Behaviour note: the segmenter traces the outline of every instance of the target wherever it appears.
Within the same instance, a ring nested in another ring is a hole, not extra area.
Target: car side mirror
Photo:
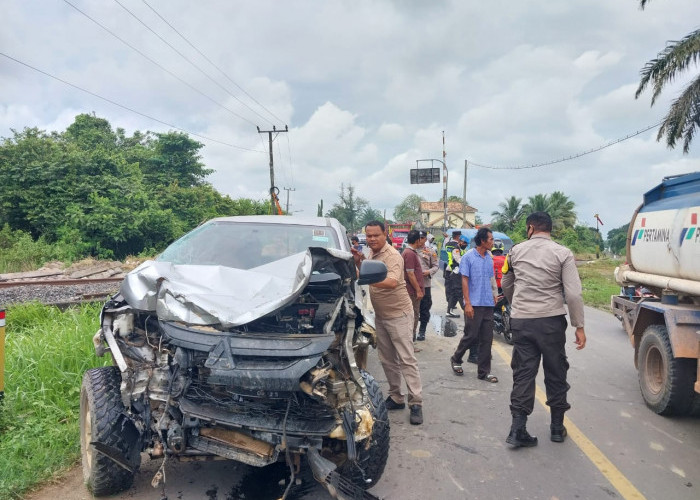
[[[375,260],[365,260],[361,262],[358,284],[361,285],[365,285],[377,283],[383,281],[387,275],[387,267],[383,262]]]

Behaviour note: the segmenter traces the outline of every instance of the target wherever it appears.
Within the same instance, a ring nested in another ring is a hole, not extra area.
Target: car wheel
[[[95,496],[112,495],[128,488],[133,484],[134,474],[140,460],[140,449],[137,445],[138,433],[132,421],[127,418],[120,394],[121,375],[117,367],[111,366],[88,370],[83,377],[80,404],[80,430],[81,452],[84,480],[87,487]],[[116,456],[124,463],[136,464],[128,469],[98,450],[95,443]]]
[[[638,375],[641,391],[647,406],[659,415],[685,415],[690,409],[694,394],[693,388],[694,378],[693,370],[695,359],[674,358],[668,336],[666,327],[662,325],[649,325],[643,333],[638,352]]]
[[[374,424],[368,447],[365,441],[358,443],[357,457],[356,461],[347,461],[340,466],[338,472],[363,489],[368,489],[377,483],[383,473],[388,458],[390,437],[390,427],[388,414],[383,396],[378,383],[368,372],[361,371],[372,405],[372,415],[374,419]]]

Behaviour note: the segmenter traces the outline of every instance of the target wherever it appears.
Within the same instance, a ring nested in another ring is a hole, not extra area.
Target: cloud
[[[328,208],[337,200],[340,183],[352,183],[360,196],[391,216],[394,206],[412,192],[434,201],[442,196],[442,185],[410,185],[409,172],[418,159],[442,159],[444,130],[450,195],[462,195],[465,159],[469,159],[467,197],[485,219],[508,196],[522,197],[562,190],[574,200],[583,223],[599,212],[608,229],[625,223],[645,192],[667,175],[696,169],[697,147],[687,157],[657,141],[653,130],[580,158],[580,153],[602,146],[659,121],[689,77],[683,75],[651,108],[649,91],[634,100],[640,69],[671,39],[678,39],[695,29],[700,10],[697,0],[675,0],[673,10],[653,1],[643,12],[635,2],[578,2],[443,0],[437,2],[373,0],[280,3],[272,1],[221,3],[205,8],[197,1],[148,2],[184,36],[184,40],[142,2],[123,2],[126,7],[201,69],[195,68],[117,4],[76,1],[75,5],[147,56],[148,60],[63,2],[38,3],[10,0],[3,3],[2,52],[66,81],[141,113],[136,114],[0,56],[0,137],[29,126],[62,131],[79,112],[93,112],[127,131],[185,129],[205,144],[201,155],[207,166],[216,170],[209,180],[220,191],[235,197],[267,198],[270,182],[267,134],[256,131],[289,125],[289,132],[277,134],[273,142],[275,184],[289,196],[291,208],[313,216],[320,198]],[[577,157],[545,168],[494,171],[475,165],[522,166],[568,157]]]

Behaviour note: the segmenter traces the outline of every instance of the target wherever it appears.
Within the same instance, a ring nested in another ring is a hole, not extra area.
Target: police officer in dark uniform
[[[567,323],[565,315],[564,295],[566,299],[571,324],[576,328],[574,342],[579,350],[585,348],[584,315],[581,283],[572,252],[565,247],[551,240],[552,220],[547,212],[535,212],[527,217],[526,222],[528,240],[512,247],[503,267],[502,289],[511,305],[511,327],[514,343],[511,365],[513,372],[513,386],[511,397],[512,426],[506,442],[516,447],[537,445],[537,438],[529,434],[526,429],[527,418],[533,409],[535,396],[535,380],[541,360],[544,368],[547,403],[551,411],[551,441],[564,442],[567,432],[564,423],[564,413],[571,407],[567,401],[568,384],[567,379],[568,363],[565,348]]]

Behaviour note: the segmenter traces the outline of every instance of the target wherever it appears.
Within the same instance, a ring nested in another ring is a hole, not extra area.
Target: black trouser
[[[462,285],[462,276],[457,269],[447,275],[446,284],[447,310],[450,311],[459,303],[462,308],[464,307]]]
[[[535,397],[536,377],[542,358],[547,399],[546,404],[553,410],[567,411],[571,406],[567,403],[567,392],[570,387],[566,380],[569,366],[565,350],[567,321],[565,315],[551,317],[527,319],[512,318],[510,323],[514,341],[511,365],[513,372],[513,388],[511,394],[511,412],[529,415],[533,411]]]
[[[431,286],[426,286],[424,289],[424,295],[420,303],[420,310],[419,321],[421,329],[425,329],[430,318],[430,310],[432,306]]]
[[[478,377],[482,378],[491,373],[491,350],[493,335],[493,306],[474,306],[474,316],[471,320],[465,316],[465,322],[464,333],[451,359],[452,363],[461,364],[464,356],[467,350],[478,346]]]

